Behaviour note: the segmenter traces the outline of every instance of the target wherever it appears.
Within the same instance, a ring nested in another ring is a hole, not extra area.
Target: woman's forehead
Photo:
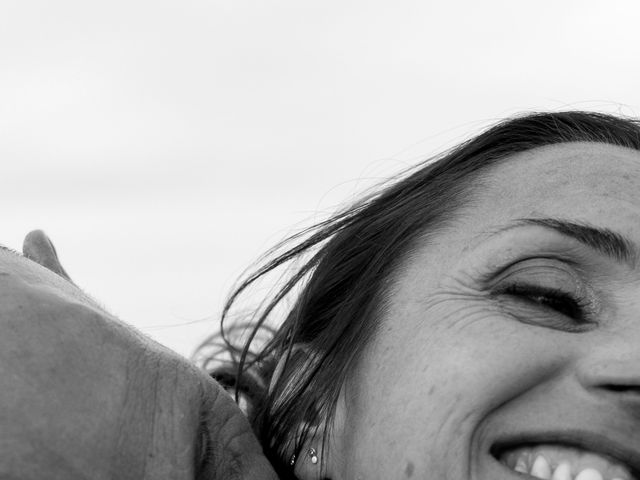
[[[516,218],[547,216],[574,218],[595,223],[604,220],[614,223],[605,226],[613,228],[617,219],[622,219],[640,225],[640,152],[627,148],[597,143],[580,142],[554,145],[538,148],[506,158],[490,170],[476,193],[474,202],[468,206],[466,218],[470,220],[472,228],[482,231]]]
[[[622,147],[582,142],[544,147],[514,155],[498,163],[477,185],[467,204],[460,208],[450,226],[415,250],[400,271],[408,274],[407,267],[412,263],[430,266],[434,279],[454,268],[460,261],[466,263],[470,257],[482,256],[483,246],[493,242],[486,242],[495,232],[517,223],[519,219],[556,219],[594,227],[618,233],[633,243],[640,244],[640,152]],[[543,238],[560,237],[549,229],[546,233],[540,228],[534,231],[530,228],[522,238]],[[516,245],[506,244],[510,248]]]
[[[560,194],[564,193],[558,187],[575,190],[581,187],[598,187],[604,191],[613,186],[626,186],[632,189],[640,184],[640,152],[632,149],[608,144],[587,142],[577,142],[551,145],[537,148],[509,156],[496,164],[487,176],[488,184],[499,189],[503,193],[507,192],[517,197],[525,193],[543,195],[553,192]]]

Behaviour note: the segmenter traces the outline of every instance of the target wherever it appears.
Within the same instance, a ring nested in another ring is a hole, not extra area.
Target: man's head
[[[182,357],[154,342],[107,313],[72,282],[60,264],[52,245],[43,233],[35,231],[26,237],[23,256],[6,249],[0,249],[0,446],[0,477],[26,480],[44,477],[67,480],[112,478],[127,479],[274,478],[259,445],[240,411],[218,384]]]

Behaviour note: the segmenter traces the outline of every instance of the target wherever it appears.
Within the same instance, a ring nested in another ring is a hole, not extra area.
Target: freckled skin
[[[579,428],[600,433],[640,450],[639,397],[625,397],[605,385],[640,384],[640,274],[535,226],[514,230],[483,243],[471,241],[490,229],[522,217],[547,216],[581,220],[620,232],[640,244],[640,152],[604,144],[573,143],[544,147],[513,156],[494,168],[480,190],[474,193],[475,205],[468,207],[458,223],[408,259],[395,277],[389,310],[382,320],[383,324],[343,392],[344,400],[339,405],[337,426],[329,449],[326,476],[334,480],[361,478],[370,480],[406,477],[446,480],[512,480],[516,477],[487,453],[492,444],[504,435],[541,429],[551,431]],[[554,311],[505,297],[490,298],[496,287],[517,279],[535,279],[539,285],[566,286],[576,279],[589,283],[603,305],[596,328],[575,334],[560,328],[573,320]],[[511,259],[514,265],[484,284],[479,279],[482,274],[495,272],[500,263]],[[580,263],[580,271],[562,261],[544,257],[551,252],[570,256]]]
[[[405,471],[405,475],[408,479],[409,478],[413,475],[414,467],[413,463],[409,461],[406,466]]]

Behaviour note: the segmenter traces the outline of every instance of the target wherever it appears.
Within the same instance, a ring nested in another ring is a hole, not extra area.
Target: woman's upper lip
[[[614,438],[610,435],[605,435],[591,431],[575,429],[558,431],[520,433],[501,438],[492,445],[491,452],[496,458],[505,450],[529,444],[560,444],[579,448],[609,457],[629,468],[631,473],[635,479],[640,479],[640,436],[633,438]],[[636,443],[636,451],[628,445]]]

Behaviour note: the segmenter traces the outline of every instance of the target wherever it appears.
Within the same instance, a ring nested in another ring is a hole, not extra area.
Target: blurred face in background
[[[39,246],[28,248],[32,260],[5,249],[0,249],[0,478],[26,480],[43,478],[64,480],[113,478],[124,479],[275,478],[245,418],[229,396],[207,375],[183,358],[137,332],[107,313],[63,275],[52,247],[46,239],[39,238]]]
[[[516,480],[522,471],[541,478],[592,480],[630,479],[640,460],[640,268],[634,254],[640,243],[640,152],[597,143],[567,143],[535,149],[507,158],[489,173],[455,227],[414,251],[398,270],[378,336],[370,344],[351,382],[345,386],[336,419],[337,433],[327,452],[328,477],[347,479],[386,479],[390,478]],[[618,245],[604,228],[628,238],[629,244]],[[529,218],[559,220],[540,225],[515,220]],[[301,467],[302,478],[316,478],[312,467]]]

